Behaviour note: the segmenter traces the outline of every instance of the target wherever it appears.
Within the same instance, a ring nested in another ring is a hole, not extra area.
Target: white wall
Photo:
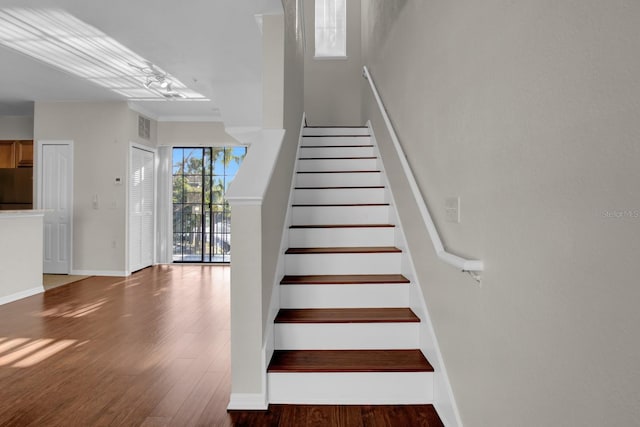
[[[277,15],[263,15],[262,20],[263,32],[263,63],[262,86],[263,95],[262,98],[263,105],[262,122],[263,128],[283,129],[284,81],[283,71],[284,57],[284,19],[282,14]]]
[[[34,136],[35,140],[72,140],[74,144],[74,208],[72,271],[99,272],[105,274],[124,274],[125,270],[127,164],[132,116],[126,102],[85,103],[75,102],[62,103],[47,102],[35,102]],[[98,195],[99,209],[93,209],[93,196]],[[115,177],[120,177],[123,185],[115,185]]]
[[[157,123],[158,137],[158,146],[200,146],[223,145],[231,145],[239,143],[236,139],[226,133],[223,122],[191,122],[187,121],[181,122],[174,122],[162,121]]]
[[[363,125],[361,110],[361,75],[362,65],[360,42],[361,35],[360,16],[360,0],[347,0],[347,59],[314,59],[315,43],[314,25],[315,13],[315,0],[303,0],[305,11],[306,39],[306,46],[304,68],[304,107],[307,119],[309,125],[333,126],[344,125],[348,126]]]
[[[3,211],[0,215],[0,234],[3,242],[0,246],[0,304],[11,302],[17,299],[29,296],[43,291],[42,282],[43,260],[43,214],[17,214]]]
[[[29,140],[33,139],[33,126],[34,118],[31,116],[0,116],[0,140]]]
[[[640,3],[621,1],[508,1],[476,2],[363,0],[363,39],[370,68],[446,246],[456,252],[485,261],[482,286],[437,260],[397,165],[387,166],[411,249],[465,426],[636,426],[640,419],[638,381],[640,297],[636,268],[640,253],[640,151],[639,147],[640,52],[637,23],[640,18]],[[382,123],[367,96],[365,119],[372,118],[384,155],[393,160],[389,141],[380,137]],[[445,222],[444,198],[461,196],[461,224]]]
[[[283,0],[285,24],[284,45],[284,80],[286,84],[284,88],[284,127],[286,131],[283,144],[267,190],[262,208],[262,256],[263,274],[262,278],[263,292],[263,303],[262,307],[263,325],[267,323],[272,288],[277,272],[277,266],[292,177],[301,123],[303,115],[304,77],[304,48],[302,44],[301,27],[296,28],[297,0]]]

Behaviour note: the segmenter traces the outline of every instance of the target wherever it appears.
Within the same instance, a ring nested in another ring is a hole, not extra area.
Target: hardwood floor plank
[[[7,426],[144,426],[148,427],[193,425],[216,426],[298,426],[289,422],[326,422],[332,426],[399,425],[442,425],[422,423],[435,410],[404,407],[368,409],[373,421],[368,423],[362,407],[299,407],[288,405],[272,405],[268,411],[226,411],[230,392],[229,267],[216,266],[168,265],[145,269],[126,278],[96,276],[12,303],[0,306],[0,426]],[[53,340],[20,355],[16,351],[39,340]],[[62,348],[58,346],[67,342],[73,342]]]
[[[140,427],[169,427],[170,425],[170,418],[160,417],[147,417]]]
[[[226,408],[228,406],[231,389],[231,376],[228,369],[221,378],[220,383],[202,412],[197,422],[197,425],[206,426],[216,426],[223,427],[242,424],[233,424],[233,416],[234,412],[227,412]],[[238,414],[251,414],[255,412],[263,413],[263,411],[237,411]],[[271,424],[261,424],[264,425],[273,425]],[[262,425],[260,424],[253,424],[254,425]],[[252,424],[245,424],[249,426]]]
[[[202,375],[196,386],[185,401],[171,421],[172,425],[181,426],[185,427],[190,426],[197,425],[198,421],[214,394],[216,390],[220,385],[222,379],[226,373],[222,372],[209,372]]]

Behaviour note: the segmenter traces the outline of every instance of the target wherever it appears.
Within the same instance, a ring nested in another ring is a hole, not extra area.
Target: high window
[[[173,148],[173,262],[230,262],[231,247],[230,243],[231,227],[231,213],[229,205],[224,195],[246,153],[246,147],[200,147],[196,148]]]
[[[342,57],[346,57],[346,0],[315,0],[315,57],[321,58]]]

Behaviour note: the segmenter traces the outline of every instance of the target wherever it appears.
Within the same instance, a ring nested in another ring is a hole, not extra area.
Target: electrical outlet
[[[454,223],[460,223],[460,197],[450,197],[445,199],[445,207],[446,221]]]

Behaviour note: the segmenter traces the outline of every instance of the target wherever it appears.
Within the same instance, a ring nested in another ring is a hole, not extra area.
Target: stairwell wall
[[[337,126],[351,126],[363,124],[360,101],[361,95],[361,87],[360,83],[362,64],[360,40],[361,35],[360,0],[347,0],[347,57],[342,59],[314,59],[315,36],[314,32],[315,22],[315,0],[302,0],[304,4],[306,35],[306,48],[304,60],[305,73],[304,90],[304,108],[310,125]]]
[[[294,0],[283,0],[284,16],[284,82],[284,100],[283,117],[285,133],[284,139],[274,172],[266,192],[262,212],[262,257],[263,271],[262,280],[263,288],[262,297],[263,330],[267,325],[273,285],[277,274],[277,268],[290,188],[292,178],[301,120],[303,116],[304,76],[304,50],[301,25],[296,26],[298,10],[298,2]]]
[[[25,140],[33,139],[34,121],[33,116],[0,116],[0,139],[10,140],[8,139]]]
[[[486,262],[481,288],[469,277],[438,261],[398,163],[393,161],[393,150],[373,100],[366,91],[363,100],[364,119],[371,119],[385,163],[412,254],[464,425],[477,426],[593,425],[636,425],[640,420],[637,361],[640,357],[635,325],[640,324],[639,297],[635,267],[640,256],[640,197],[639,100],[640,44],[635,23],[640,19],[640,3],[617,1],[605,4],[594,0],[575,2],[506,1],[476,2],[362,0],[363,53],[444,243],[453,251]],[[444,199],[461,196],[461,224],[445,222]]]

